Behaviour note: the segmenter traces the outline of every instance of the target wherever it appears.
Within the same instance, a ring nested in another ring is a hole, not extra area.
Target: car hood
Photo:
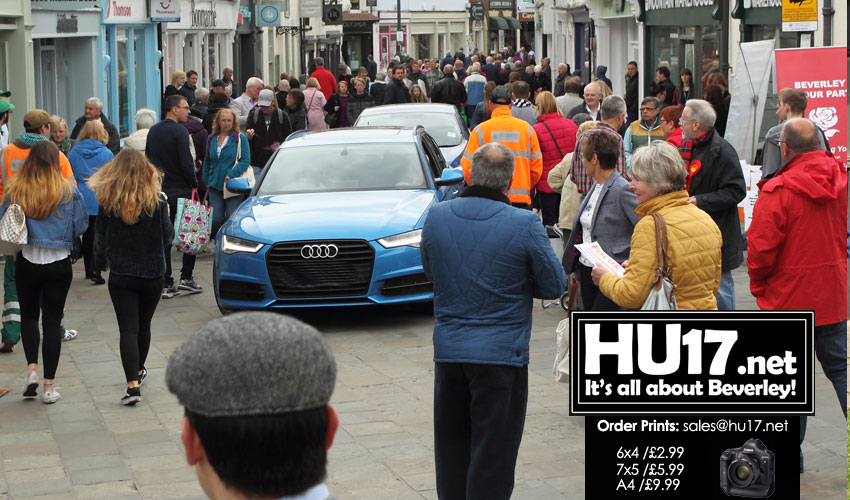
[[[317,193],[257,196],[248,199],[230,219],[226,233],[252,240],[266,242],[324,239],[364,239],[369,241],[415,229],[427,210],[435,201],[435,193],[429,189],[414,190],[399,190]]]

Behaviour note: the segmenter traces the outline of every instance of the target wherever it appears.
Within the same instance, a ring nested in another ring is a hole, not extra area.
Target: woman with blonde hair
[[[94,226],[96,217],[98,213],[98,204],[94,193],[86,184],[90,176],[96,172],[105,164],[113,159],[113,153],[105,146],[108,142],[108,134],[99,120],[87,121],[77,139],[77,143],[68,156],[79,190],[83,197],[89,217],[88,228],[82,237],[82,249],[85,271],[85,277],[98,285],[106,283],[100,269],[95,267],[93,260]]]
[[[70,255],[74,242],[87,228],[88,218],[82,196],[75,186],[62,176],[60,168],[60,152],[52,141],[45,140],[35,143],[16,174],[7,181],[3,192],[4,198],[0,211],[1,218],[11,204],[18,204],[26,217],[28,242],[16,256],[16,287],[21,316],[21,335],[28,367],[28,373],[23,396],[29,398],[37,397],[39,381],[37,372],[38,364],[39,344],[43,342],[44,388],[42,399],[45,404],[55,403],[60,397],[53,384],[61,350],[61,321],[65,302],[72,278]],[[42,317],[43,337],[39,334],[38,319]]]
[[[551,188],[548,183],[549,172],[562,161],[565,156],[575,150],[577,126],[573,121],[563,117],[554,95],[548,91],[541,91],[536,98],[535,110],[537,115],[537,122],[533,127],[539,141],[543,164],[543,171],[536,187],[537,193],[534,201],[542,215],[542,221],[547,230],[548,237],[556,237],[553,227],[559,221],[560,194]]]
[[[425,96],[421,88],[418,84],[413,84],[410,89],[411,103],[427,103],[430,101]]]
[[[202,172],[203,181],[207,186],[210,205],[214,211],[210,238],[214,238],[222,224],[235,212],[242,200],[242,196],[234,196],[224,199],[224,184],[232,178],[240,177],[249,167],[250,159],[250,147],[248,138],[240,132],[238,120],[234,111],[228,108],[222,108],[217,113],[213,121],[212,128],[213,133],[209,136],[206,156],[203,161]]]
[[[328,102],[321,90],[321,85],[315,77],[310,77],[306,83],[306,87],[303,92],[304,96],[304,104],[307,114],[307,130],[324,130],[328,128],[324,120],[327,113],[324,108]]]
[[[596,266],[592,271],[592,278],[605,296],[627,309],[639,309],[648,296],[657,276],[656,228],[652,214],[657,213],[664,218],[668,242],[666,250],[667,260],[675,290],[676,306],[681,310],[717,310],[716,296],[721,280],[721,232],[708,214],[689,201],[689,195],[685,188],[688,174],[675,147],[663,141],[657,141],[648,146],[639,148],[632,157],[630,172],[632,179],[629,185],[637,198],[636,214],[641,217],[632,234],[629,257],[623,265],[626,269],[623,279]]]
[[[89,179],[89,187],[95,191],[99,208],[95,226],[95,262],[99,269],[110,268],[108,288],[118,322],[120,354],[127,385],[120,404],[133,406],[141,400],[140,387],[147,374],[145,363],[151,340],[151,321],[161,296],[165,271],[165,250],[174,235],[169,217],[167,202],[161,194],[161,174],[142,153],[132,149],[125,149]]]
[[[67,156],[76,141],[69,138],[68,133],[67,122],[62,118],[56,115],[53,115],[54,124],[51,128],[51,138],[57,146],[61,152]]]
[[[186,72],[177,70],[173,73],[171,79],[171,84],[167,86],[164,91],[164,95],[163,99],[167,99],[169,96],[179,94],[178,90],[183,86],[187,79]]]

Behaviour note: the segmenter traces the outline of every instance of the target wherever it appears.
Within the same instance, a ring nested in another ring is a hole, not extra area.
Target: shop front
[[[631,3],[620,0],[601,0],[595,4],[593,10],[596,14],[594,25],[596,44],[595,65],[593,69],[600,65],[608,67],[607,76],[612,82],[614,95],[625,95],[625,78],[628,62],[633,61],[640,61],[641,57],[639,34],[640,29],[633,12]]]
[[[98,56],[107,52],[101,36],[101,9],[86,1],[53,1],[33,0],[31,4],[33,24],[33,47],[35,106],[52,114],[60,116],[70,123],[82,114],[85,100],[95,95],[107,103],[106,86],[106,59]],[[111,120],[112,116],[107,109],[106,114]]]
[[[583,6],[567,9],[567,13],[571,16],[573,25],[573,60],[575,63],[572,67],[573,71],[580,71],[581,75],[582,83],[589,83],[592,79],[592,75],[595,68],[594,60],[595,51],[594,24],[590,16],[589,11],[586,6]]]
[[[172,73],[179,70],[186,71],[193,70],[198,72],[199,76],[198,86],[209,87],[213,80],[221,78],[225,68],[234,69],[234,42],[238,20],[240,15],[238,0],[181,0],[182,13],[179,21],[164,23],[162,31],[163,73],[160,78],[162,88],[170,84]]]
[[[521,45],[518,39],[521,27],[519,20],[514,15],[514,7],[513,0],[489,0],[489,4],[487,13],[488,23],[488,53],[498,52],[502,52],[506,46],[511,46],[514,51],[518,50]]]
[[[376,24],[379,20],[378,17],[368,13],[355,13],[345,12],[343,15],[343,43],[342,48],[343,58],[346,64],[351,68],[353,73],[356,73],[359,67],[366,67],[368,62],[366,57],[373,54],[373,43],[376,31]]]
[[[425,11],[423,12],[412,12],[409,29],[410,37],[410,46],[409,55],[416,59],[441,59],[449,50],[453,54],[462,48],[466,54],[471,53],[472,37],[467,38],[469,21],[465,11]]]
[[[14,114],[8,125],[10,138],[14,138],[23,132],[23,116],[26,109],[31,108],[34,102],[33,95],[33,61],[30,48],[33,23],[28,0],[6,0],[0,2],[0,18],[5,19],[0,25],[0,89],[12,91],[11,102],[21,110],[18,115]]]
[[[521,27],[520,30],[520,46],[525,46],[527,50],[534,50],[537,56],[535,60],[539,63],[542,56],[538,52],[537,47],[534,45],[535,41],[535,7],[533,1],[525,0],[517,0],[517,18]]]
[[[104,108],[107,112],[107,116],[118,128],[121,137],[125,137],[136,130],[134,116],[138,108],[150,108],[158,112],[160,105],[158,86],[160,78],[158,65],[159,61],[157,49],[156,24],[148,16],[149,0],[110,0],[103,14],[105,36],[104,43],[109,62],[104,73],[107,99],[104,99]],[[82,100],[77,105],[81,116],[84,104]]]
[[[728,71],[728,42],[723,30],[721,22],[725,15],[728,5],[722,0],[691,0],[676,7],[671,0],[645,0],[645,13],[646,39],[649,50],[645,51],[643,78],[647,87],[655,77],[655,69],[661,66],[669,67],[673,83],[679,85],[679,70],[686,68],[692,71],[695,84],[695,97],[703,97],[703,82],[708,73],[718,71],[726,75]]]
[[[398,15],[396,11],[381,11],[378,29],[378,72],[386,72],[395,55],[409,53],[409,33],[411,14],[409,11],[401,11],[401,30],[399,30],[398,21]],[[439,39],[441,35],[436,35]]]

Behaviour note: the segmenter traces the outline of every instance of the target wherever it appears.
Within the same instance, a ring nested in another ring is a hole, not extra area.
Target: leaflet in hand
[[[621,279],[624,274],[624,268],[610,256],[604,252],[598,242],[592,242],[590,243],[576,244],[575,248],[579,250],[581,254],[593,264],[592,268],[598,265],[607,271],[614,273]]]

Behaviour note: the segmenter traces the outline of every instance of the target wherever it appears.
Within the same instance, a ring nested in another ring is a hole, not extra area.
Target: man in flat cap
[[[337,412],[328,403],[334,388],[336,368],[331,349],[317,330],[293,318],[268,312],[237,313],[212,321],[203,327],[171,354],[166,373],[166,384],[186,409],[181,432],[188,464],[195,466],[202,489],[212,499],[248,498],[257,499],[334,499],[325,484],[327,453],[338,427]]]

